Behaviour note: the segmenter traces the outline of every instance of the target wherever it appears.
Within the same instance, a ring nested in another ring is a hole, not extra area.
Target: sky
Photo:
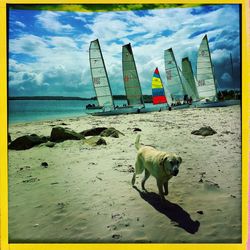
[[[91,41],[98,38],[100,43],[113,94],[125,94],[122,72],[122,45],[131,43],[143,94],[151,94],[151,83],[154,70],[158,66],[163,83],[168,84],[164,68],[164,50],[172,47],[177,63],[181,68],[181,59],[188,56],[191,61],[194,73],[196,73],[197,54],[199,46],[204,35],[207,34],[216,78],[220,89],[241,87],[240,54],[240,5],[215,5],[208,6],[181,8],[174,8],[121,11],[93,12],[79,12],[9,9],[9,34],[8,38],[9,46],[9,96],[67,96],[90,97],[95,95],[92,83],[89,62],[89,46]],[[230,60],[230,53],[232,54],[233,64],[233,74]]]

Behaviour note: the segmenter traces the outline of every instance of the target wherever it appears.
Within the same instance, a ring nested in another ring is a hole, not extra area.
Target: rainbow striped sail
[[[152,93],[153,103],[154,105],[162,103],[166,103],[167,101],[165,94],[164,88],[162,83],[158,68],[156,68],[153,75],[152,84]]]

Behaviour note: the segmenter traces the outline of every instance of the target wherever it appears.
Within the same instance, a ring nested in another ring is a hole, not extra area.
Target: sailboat
[[[167,88],[168,90],[171,94],[171,98],[172,99],[167,102],[172,106],[178,106],[178,109],[187,108],[189,105],[184,103],[186,102],[187,103],[188,99],[190,96],[194,96],[194,93],[192,89],[189,85],[189,84],[184,77],[180,68],[178,67],[172,48],[170,48],[164,51],[165,70],[166,70],[167,83],[168,85]]]
[[[193,93],[191,96],[194,101],[199,100],[199,96],[196,85],[195,78],[193,72],[192,66],[190,61],[188,57],[184,57],[186,58],[182,58],[182,72],[183,76],[188,83],[188,84],[191,89]]]
[[[240,104],[240,100],[230,100],[218,101],[217,96],[217,85],[214,72],[214,68],[212,64],[211,55],[209,47],[208,39],[207,35],[205,35],[202,40],[198,51],[197,66],[197,79],[196,84],[198,93],[201,100],[193,105],[193,107],[200,107],[198,108],[207,107],[220,107],[227,106],[236,105]]]
[[[98,107],[92,107],[94,108],[113,109],[114,107],[114,103],[110,86],[110,84],[103,57],[98,39],[97,39],[93,41],[91,41],[89,49],[89,57],[92,80],[96,95],[98,103]]]
[[[156,66],[156,68],[153,75],[152,82],[152,96],[153,104],[155,105],[165,103],[167,103],[167,101],[164,89],[160,75],[158,68]]]
[[[144,107],[144,103],[143,98],[141,87],[138,75],[134,58],[131,45],[130,43],[122,46],[122,64],[123,76],[124,84],[127,100],[128,106],[132,106],[130,107],[137,106]]]
[[[205,35],[202,40],[198,51],[197,66],[197,89],[200,99],[204,99],[208,101],[216,101],[217,99],[217,93],[215,80],[213,67],[212,64],[211,55],[209,47],[207,35]]]
[[[183,87],[183,86],[177,64],[175,58],[172,48],[170,48],[166,50],[165,49],[164,54],[165,68],[167,80],[167,88],[171,94],[171,98],[173,103],[183,100],[184,96],[186,93]]]

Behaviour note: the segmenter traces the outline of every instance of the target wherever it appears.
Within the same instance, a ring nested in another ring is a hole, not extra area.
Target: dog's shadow
[[[187,231],[187,232],[191,234],[195,234],[199,229],[200,223],[199,221],[193,221],[188,213],[178,205],[174,203],[172,203],[167,200],[162,200],[159,195],[155,194],[157,193],[143,191],[143,192],[136,187],[134,185],[134,189],[136,189],[140,195],[142,199],[143,199],[147,202],[158,211],[168,217],[172,222],[176,223],[176,226],[180,227]]]

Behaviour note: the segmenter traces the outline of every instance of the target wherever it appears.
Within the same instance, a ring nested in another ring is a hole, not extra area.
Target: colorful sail
[[[164,88],[162,83],[158,68],[156,68],[153,75],[152,82],[152,95],[153,103],[154,105],[162,103],[166,103],[167,101],[165,94]]]
[[[89,51],[89,57],[92,80],[96,94],[99,106],[108,107],[113,107],[114,105],[109,80],[105,66],[100,46],[98,39],[91,41]]]
[[[165,66],[167,81],[167,89],[170,91],[171,95],[172,101],[181,100],[183,100],[185,95],[187,94],[184,89],[182,83],[182,82],[180,74],[175,58],[172,48],[169,49],[164,51],[164,56]]]
[[[192,89],[191,90],[193,94],[191,95],[194,101],[199,99],[199,97],[197,89],[193,72],[191,63],[188,57],[184,57],[186,58],[182,58],[182,72],[183,76],[187,82],[188,83],[188,87]]]
[[[130,43],[128,44],[123,46],[122,49],[122,61],[123,75],[124,83],[128,105],[134,106],[135,105],[144,105],[142,92],[138,75],[134,58],[131,45]]]
[[[211,100],[215,100],[217,99],[216,94],[216,87],[213,69],[208,41],[207,35],[206,34],[203,38],[198,51],[197,68],[197,87],[198,93],[200,98],[203,98]]]

